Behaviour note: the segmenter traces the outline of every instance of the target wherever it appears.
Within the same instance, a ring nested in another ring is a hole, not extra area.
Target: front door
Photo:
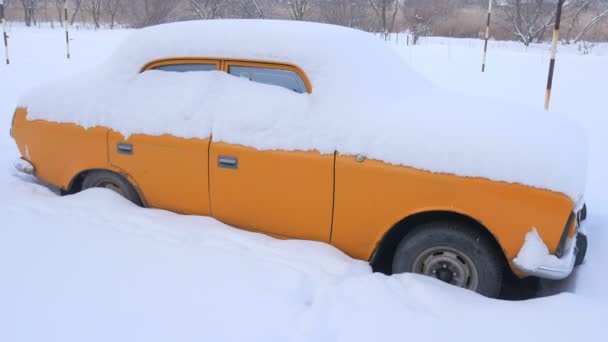
[[[323,155],[315,151],[304,152],[300,151],[261,151],[244,146],[212,141],[209,154],[210,198],[212,216],[230,225],[281,236],[329,242],[332,220],[334,176],[334,154]]]

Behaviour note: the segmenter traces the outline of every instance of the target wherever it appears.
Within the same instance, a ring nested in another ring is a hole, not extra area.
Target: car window
[[[229,74],[252,81],[272,85],[283,87],[299,93],[304,93],[308,91],[305,84],[301,77],[295,72],[288,70],[246,66],[239,66],[233,65],[228,68]]]
[[[206,71],[210,71],[217,70],[216,64],[212,64],[190,63],[183,64],[171,64],[161,65],[151,68],[151,70],[157,70],[171,72],[185,72]]]

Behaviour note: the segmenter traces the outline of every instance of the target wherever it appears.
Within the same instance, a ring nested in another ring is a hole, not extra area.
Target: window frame
[[[230,65],[231,66],[254,67],[270,69],[275,69],[289,71],[296,73],[300,77],[304,83],[306,90],[308,94],[312,93],[312,86],[308,78],[304,72],[298,67],[294,65],[290,64],[282,63],[266,62],[245,60],[229,59],[224,59],[222,62],[222,71],[228,73]]]
[[[172,65],[189,64],[206,64],[215,65],[216,69],[215,71],[221,71],[221,60],[217,59],[197,58],[187,58],[171,58],[155,60],[148,63],[141,68],[140,73],[150,70],[160,66]]]
[[[153,68],[165,65],[188,64],[215,64],[216,68],[216,71],[222,71],[228,73],[228,68],[231,66],[256,67],[262,68],[284,70],[296,73],[303,81],[308,94],[311,94],[313,89],[312,85],[309,79],[302,69],[295,65],[287,63],[252,60],[243,59],[219,58],[193,57],[178,57],[174,58],[165,58],[152,61],[146,64],[140,69],[140,73],[153,69]]]

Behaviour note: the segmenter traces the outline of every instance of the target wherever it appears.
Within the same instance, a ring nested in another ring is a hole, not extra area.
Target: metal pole
[[[70,40],[69,35],[69,31],[68,12],[68,7],[67,0],[64,0],[64,9],[65,35],[66,47],[67,59],[70,59],[70,46],[69,42]]]
[[[6,64],[9,65],[10,63],[8,45],[8,40],[9,36],[6,32],[5,9],[4,4],[4,0],[0,0],[0,20],[2,25],[3,33],[3,39],[4,43],[5,55]]]
[[[485,32],[485,38],[483,54],[482,68],[481,72],[485,72],[486,56],[489,36],[489,32],[491,16],[492,4],[493,0],[489,0],[489,3],[487,16],[487,20]]]
[[[562,10],[564,0],[558,0],[555,20],[555,24],[553,32],[552,49],[551,53],[551,57],[549,67],[548,77],[546,89],[545,102],[544,107],[547,111],[549,108],[551,93],[553,77],[555,65],[555,61],[557,52],[557,45],[559,38],[559,32]]]

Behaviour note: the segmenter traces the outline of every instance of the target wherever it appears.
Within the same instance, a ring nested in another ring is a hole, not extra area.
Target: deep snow
[[[602,270],[608,259],[606,226],[608,218],[606,199],[608,163],[604,155],[608,142],[604,87],[608,58],[603,56],[582,56],[564,49],[558,56],[552,109],[568,114],[586,129],[591,144],[586,197],[590,213],[586,225],[590,240],[588,259],[567,281],[543,282],[542,294],[566,293],[520,302],[492,300],[417,275],[386,276],[372,273],[365,262],[353,260],[326,244],[301,241],[282,241],[228,227],[210,218],[179,215],[160,210],[137,208],[109,191],[97,189],[62,198],[30,177],[18,175],[11,163],[19,154],[8,134],[12,112],[20,93],[28,87],[90,67],[104,58],[126,33],[122,31],[76,31],[71,62],[63,59],[62,30],[14,28],[11,32],[13,65],[0,67],[0,132],[7,134],[0,141],[0,217],[4,218],[0,230],[0,341],[212,341],[365,341],[374,340],[535,341],[603,341],[608,302]],[[548,56],[547,47],[534,47],[525,52],[518,47],[490,45],[487,73],[479,73],[481,44],[468,41],[428,39],[420,46],[396,49],[412,67],[442,86],[457,91],[542,107]],[[66,102],[74,95],[64,94]]]
[[[576,203],[582,199],[586,182],[587,146],[584,134],[577,124],[554,112],[547,113],[538,108],[488,100],[484,98],[451,93],[433,85],[406,65],[392,49],[371,34],[343,27],[316,23],[272,20],[212,20],[172,23],[133,31],[108,60],[85,73],[34,88],[19,99],[19,105],[28,109],[28,119],[75,123],[84,127],[107,126],[127,136],[138,133],[156,135],[169,134],[187,138],[212,136],[213,140],[254,147],[261,150],[315,150],[329,155],[335,151],[433,171],[518,183],[565,193]],[[302,68],[312,83],[312,94],[298,94],[283,88],[255,83],[220,72],[172,73],[157,71],[139,72],[148,62],[178,56],[239,58],[292,63]],[[69,101],[59,101],[63,94],[72,94]],[[205,36],[204,43],[195,43]]]

